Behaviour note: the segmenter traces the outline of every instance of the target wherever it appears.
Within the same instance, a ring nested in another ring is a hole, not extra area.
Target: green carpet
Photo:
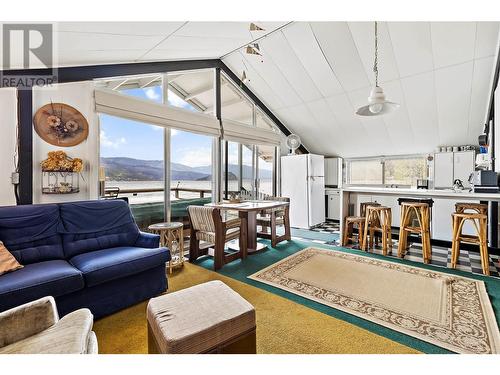
[[[386,257],[357,250],[330,246],[307,241],[295,241],[283,242],[272,248],[269,241],[260,240],[268,244],[269,248],[258,254],[251,255],[243,261],[237,260],[226,265],[218,272],[224,275],[281,296],[308,307],[345,321],[425,353],[438,354],[451,353],[447,350],[436,346],[346,313],[274,287],[246,278],[250,275],[293,254],[302,249],[312,246],[327,249],[335,249],[355,254],[361,254],[367,256],[386,260],[398,263],[403,263],[418,267],[471,278],[484,281],[498,322],[500,321],[500,279],[478,275],[462,271],[449,269],[393,258]],[[206,257],[199,260],[195,263],[207,269],[213,270],[213,262],[211,258]]]

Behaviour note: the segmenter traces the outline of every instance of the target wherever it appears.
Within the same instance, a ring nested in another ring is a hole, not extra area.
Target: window
[[[349,183],[352,184],[370,185],[379,184],[383,184],[383,166],[382,162],[378,159],[374,160],[353,160],[349,162]]]
[[[254,146],[250,145],[242,145],[242,190],[249,192],[253,192],[254,186],[254,169],[253,152]]]
[[[221,114],[223,119],[235,121],[251,126],[253,126],[253,105],[239,89],[225,78],[221,76]]]
[[[258,199],[273,195],[273,178],[274,158],[275,146],[257,146],[258,158],[258,181],[257,179],[258,187],[257,195]]]
[[[384,183],[392,185],[415,185],[417,179],[423,179],[427,177],[427,172],[426,159],[422,157],[417,158],[411,158],[389,159],[385,160],[384,167]]]
[[[211,68],[207,70],[203,70],[183,72],[174,72],[168,73],[167,78],[169,87],[168,96],[168,104],[177,107],[193,111],[202,112],[208,114],[214,115],[214,72]]]
[[[203,205],[211,201],[212,189],[212,149],[213,137],[172,129],[171,134],[171,142],[170,146],[171,154],[171,181],[170,185],[171,213],[171,219],[180,221],[187,220],[187,206],[192,205]]]
[[[346,163],[347,167],[346,182],[353,185],[387,185],[412,186],[416,184],[416,180],[427,178],[428,174],[427,162],[425,156],[418,156],[416,157],[395,157],[377,158],[358,160],[348,160]]]
[[[273,122],[263,113],[259,110],[256,110],[256,125],[258,128],[262,128],[275,131],[275,127]]]
[[[240,183],[241,170],[239,162],[240,158],[240,143],[228,141],[226,144],[227,150],[227,164],[224,159],[223,166],[223,181],[227,175],[227,191],[225,191],[224,197],[227,199],[230,193],[236,193],[240,191],[241,181]],[[224,183],[224,190],[226,186]],[[225,158],[225,152],[223,156]],[[227,171],[225,169],[227,165]]]
[[[105,191],[111,196],[118,194],[127,198],[135,218],[140,228],[144,230],[152,223],[164,221],[164,156],[163,128],[156,126],[102,114],[99,116],[100,124],[100,162],[105,172]]]

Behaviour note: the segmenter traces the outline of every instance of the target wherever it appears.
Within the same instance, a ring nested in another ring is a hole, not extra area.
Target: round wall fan
[[[298,149],[299,148],[301,144],[301,140],[299,136],[295,134],[291,134],[287,136],[286,144],[290,150],[290,151],[289,155],[296,154],[296,149]]]

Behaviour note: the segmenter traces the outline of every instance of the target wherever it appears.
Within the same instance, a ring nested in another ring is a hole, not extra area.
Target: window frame
[[[424,178],[429,178],[429,166],[427,162],[428,154],[406,154],[402,155],[396,155],[386,156],[370,157],[352,158],[348,158],[344,159],[345,170],[344,181],[344,186],[352,186],[375,187],[386,187],[409,188],[413,185],[410,184],[388,184],[386,181],[386,161],[391,160],[417,159],[421,159],[425,161],[425,168],[426,172]],[[350,182],[351,163],[358,161],[379,161],[382,166],[382,179],[381,183],[377,184],[364,184],[356,183],[354,184]]]

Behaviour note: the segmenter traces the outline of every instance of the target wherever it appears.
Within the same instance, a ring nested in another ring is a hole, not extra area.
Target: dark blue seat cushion
[[[104,283],[116,279],[136,274],[158,266],[163,265],[170,260],[170,253],[168,249],[164,248],[158,248],[154,249],[135,247],[115,247],[91,252],[78,255],[71,259],[70,263],[80,270],[84,276],[85,282],[88,287]]]
[[[0,310],[16,306],[49,295],[56,297],[77,291],[84,288],[84,280],[81,272],[66,261],[64,260],[51,260],[27,265],[21,269],[0,276]]]
[[[59,259],[64,259],[64,255],[61,238],[58,234],[58,227],[60,222],[59,209],[58,205],[54,204],[44,204],[42,205],[10,206],[0,207],[0,239],[19,262],[24,265],[50,260]]]
[[[80,254],[108,248],[130,246],[134,246],[139,235],[139,230],[132,215],[128,204],[122,200],[100,200],[96,201],[75,202],[60,204],[61,224],[59,231],[62,235],[63,239],[64,252],[68,259]]]

